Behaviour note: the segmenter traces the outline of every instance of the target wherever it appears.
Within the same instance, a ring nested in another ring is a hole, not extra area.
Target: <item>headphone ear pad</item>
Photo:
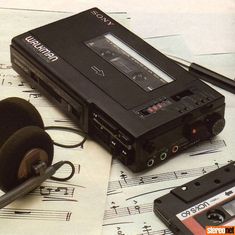
[[[0,189],[6,192],[12,189],[27,179],[19,179],[18,173],[22,162],[26,155],[30,151],[34,149],[38,149],[43,150],[47,153],[47,166],[51,165],[53,158],[53,153],[54,151],[53,146],[53,142],[50,137],[45,131],[38,127],[33,126],[29,126],[21,129],[17,131],[11,136],[9,138],[3,145],[0,151]]]
[[[7,139],[15,132],[20,129],[27,126],[37,126],[43,129],[44,129],[44,126],[43,121],[39,113],[35,107],[32,104],[25,100],[17,97],[12,97],[0,101],[0,146],[2,146]]]

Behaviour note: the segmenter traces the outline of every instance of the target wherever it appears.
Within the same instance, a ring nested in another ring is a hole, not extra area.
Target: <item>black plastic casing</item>
[[[93,138],[100,143],[122,162],[129,167],[132,171],[137,172],[156,165],[197,142],[211,137],[224,128],[222,126],[218,132],[210,131],[215,119],[223,119],[225,105],[223,96],[193,76],[131,32],[98,9],[93,8],[86,11],[30,31],[13,38],[11,46],[11,59],[13,68],[24,78],[46,94],[71,116],[77,120],[77,124]],[[114,35],[139,54],[171,77],[173,81],[149,92],[144,90],[111,64],[105,60],[87,46],[85,42],[107,33]],[[168,101],[168,105],[155,112],[146,114],[146,109],[157,104],[163,104]],[[190,132],[194,123],[199,127],[197,135],[192,137]],[[34,39],[35,44],[30,43],[26,39]]]

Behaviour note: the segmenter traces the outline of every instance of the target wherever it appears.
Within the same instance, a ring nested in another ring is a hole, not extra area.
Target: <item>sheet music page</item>
[[[82,148],[66,149],[55,147],[54,162],[61,160],[69,160],[74,163],[76,170],[74,177],[67,182],[57,182],[52,180],[48,180],[28,195],[16,201],[4,208],[0,210],[0,233],[5,235],[10,234],[24,235],[39,234],[62,234],[101,234],[105,204],[111,161],[111,156],[102,148],[91,140],[87,140]],[[0,9],[0,22],[5,22],[0,24],[0,43],[1,47],[0,60],[0,100],[8,97],[15,96],[23,98],[31,102],[38,110],[42,116],[45,126],[51,125],[75,127],[75,125],[41,94],[34,89],[15,73],[11,67],[10,60],[10,52],[9,45],[12,37],[31,29],[70,15],[67,13],[61,13],[30,11],[24,11],[4,10]],[[67,132],[48,132],[57,142],[71,144],[81,141],[82,138]],[[55,174],[59,177],[65,177],[70,174],[70,170],[69,166],[64,166]]]
[[[234,11],[219,12],[191,12],[158,12],[160,13],[153,12],[145,15],[143,20],[142,12],[130,14],[132,18],[131,25],[132,30],[138,35],[142,37],[151,37],[177,35],[182,35],[185,39],[189,48],[193,54],[211,54],[234,53],[235,49],[234,41],[235,35],[234,27],[235,21],[235,16]],[[203,34],[203,40],[201,39]],[[235,8],[235,4],[233,1],[234,6]]]

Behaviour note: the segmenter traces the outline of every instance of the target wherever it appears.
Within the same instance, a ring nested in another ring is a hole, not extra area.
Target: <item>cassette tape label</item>
[[[199,213],[219,203],[235,196],[235,187],[232,187],[232,188],[221,193],[200,203],[176,215],[182,221],[190,217],[194,216]]]
[[[232,216],[234,215],[235,193],[235,187],[233,187],[229,189],[198,204],[186,210],[176,215],[187,228],[194,234],[200,235],[204,235],[205,234],[205,230],[202,226],[203,221],[202,223],[199,218],[198,220],[196,215],[200,215],[206,214],[207,218],[215,223],[219,222],[222,225],[230,226],[235,224],[235,218],[231,219],[232,220],[226,221],[224,219],[224,213],[220,211],[214,210],[216,209],[208,210],[211,208],[217,207],[219,204],[221,208],[222,208],[228,213]]]

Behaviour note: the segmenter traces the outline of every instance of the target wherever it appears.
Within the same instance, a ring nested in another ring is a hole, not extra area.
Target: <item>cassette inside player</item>
[[[86,11],[27,32],[13,38],[11,45],[11,59],[13,68],[24,78],[28,80],[35,87],[45,94],[67,113],[75,119],[80,127],[91,137],[107,149],[116,157],[133,171],[137,172],[156,165],[174,156],[178,153],[202,140],[211,138],[221,132],[225,125],[224,114],[225,102],[223,96],[182,68],[134,34],[115,21],[97,8],[93,8]]]

